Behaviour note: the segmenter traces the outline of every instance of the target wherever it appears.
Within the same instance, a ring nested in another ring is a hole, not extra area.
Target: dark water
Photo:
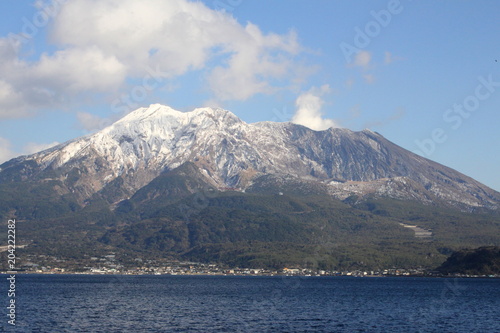
[[[16,328],[7,325],[7,287],[6,276],[2,274],[2,320],[0,330],[19,332],[441,332],[500,332],[500,280],[478,279],[375,278],[333,277],[329,278],[271,277],[135,276],[25,275],[17,275],[16,288]]]

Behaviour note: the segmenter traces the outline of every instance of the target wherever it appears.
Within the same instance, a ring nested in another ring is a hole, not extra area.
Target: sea
[[[0,330],[7,332],[248,332],[438,332],[474,332],[489,333],[500,332],[500,279],[464,278],[364,277],[203,276],[51,275],[18,274],[15,281],[15,297],[8,297],[9,284],[8,275],[0,275],[3,281],[0,285],[3,302]],[[8,323],[9,299],[15,299],[15,326]]]

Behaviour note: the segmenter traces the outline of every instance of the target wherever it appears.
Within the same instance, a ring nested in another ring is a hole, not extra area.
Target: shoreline
[[[15,271],[0,271],[0,275],[67,275],[90,276],[145,276],[178,277],[184,276],[189,277],[193,277],[197,276],[202,277],[293,277],[306,278],[313,277],[318,278],[341,277],[366,278],[444,278],[479,279],[500,279],[500,275],[464,275],[460,274],[452,275],[399,275],[393,274],[371,275],[336,274],[328,275],[308,275],[266,274],[261,274],[211,273],[194,273],[174,274],[164,273],[166,274],[143,273],[136,274],[128,273],[116,273],[118,272],[108,273],[82,272],[37,272]]]

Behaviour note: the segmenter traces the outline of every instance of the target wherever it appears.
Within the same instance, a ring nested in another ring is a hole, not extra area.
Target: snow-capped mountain
[[[296,124],[268,122],[247,124],[225,109],[199,108],[189,112],[179,112],[167,106],[155,104],[145,108],[137,109],[112,125],[94,134],[79,138],[38,153],[13,159],[0,166],[0,183],[15,181],[36,181],[60,180],[61,185],[55,189],[61,194],[75,193],[83,206],[86,199],[112,185],[118,189],[111,201],[115,202],[128,198],[162,173],[190,162],[197,166],[209,184],[219,188],[237,188],[243,190],[253,188],[269,175],[284,182],[292,177],[295,182],[313,183],[329,194],[341,199],[356,195],[360,197],[371,195],[416,200],[428,203],[439,202],[457,206],[463,209],[478,207],[497,209],[500,201],[499,193],[456,171],[412,153],[392,143],[377,133],[367,130],[356,132],[345,129],[332,128],[324,131],[315,131]]]

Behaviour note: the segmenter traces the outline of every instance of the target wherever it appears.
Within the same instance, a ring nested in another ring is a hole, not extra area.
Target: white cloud
[[[371,84],[376,81],[375,80],[375,76],[373,74],[365,73],[369,70],[372,69],[372,55],[370,52],[366,51],[361,51],[356,54],[356,55],[354,60],[350,67],[360,67],[364,74],[362,76],[365,82],[369,84]]]
[[[70,49],[59,51],[52,55],[45,54],[41,56],[40,60],[36,65],[32,67],[33,73],[40,81],[48,83],[52,89],[69,93],[78,93],[88,91],[94,91],[96,92],[113,90],[120,86],[125,78],[125,66],[117,60],[115,56],[111,55],[105,55],[98,47],[93,47],[78,49]]]
[[[371,74],[367,74],[363,75],[363,77],[366,83],[371,84],[375,81],[375,76]]]
[[[48,149],[55,146],[59,144],[59,142],[54,142],[46,144],[45,143],[41,143],[29,142],[23,148],[23,153],[28,155],[36,153],[46,149]]]
[[[404,60],[404,58],[396,56],[395,56],[389,52],[386,51],[385,54],[384,59],[384,63],[387,65],[391,64],[396,61]]]
[[[231,15],[210,9],[200,2],[192,2],[184,0],[147,0],[139,2],[132,0],[75,0],[65,5],[55,23],[53,37],[57,43],[70,45],[77,49],[93,46],[99,48],[104,54],[112,55],[128,68],[128,75],[138,77],[148,74],[144,67],[159,68],[163,78],[170,78],[182,75],[192,70],[205,69],[209,87],[217,99],[224,100],[243,100],[257,93],[267,93],[273,90],[270,80],[286,77],[294,66],[287,56],[301,51],[294,33],[285,35],[263,34],[258,27],[250,23],[245,26],[240,25]],[[207,68],[208,62],[214,59],[219,60],[217,65]]]
[[[231,100],[244,100],[256,94],[273,92],[300,80],[308,72],[306,67],[294,62],[292,57],[302,52],[295,33],[282,34],[264,33],[254,23],[240,24],[230,14],[210,9],[201,2],[184,0],[71,0],[61,5],[47,29],[53,51],[42,54],[38,59],[23,60],[20,41],[0,37],[0,118],[29,116],[33,110],[75,105],[80,97],[108,96],[110,101],[127,91],[118,91],[134,80],[143,80],[154,71],[154,77],[144,83],[150,87],[156,79],[155,89],[170,84],[168,80],[197,70],[212,94],[210,98],[218,101]]]
[[[78,127],[88,132],[92,132],[98,130],[100,130],[110,125],[119,118],[119,115],[113,118],[104,118],[85,112],[77,112]]]
[[[4,138],[0,138],[0,164],[20,155],[29,155],[40,152],[40,151],[51,148],[59,144],[59,142],[45,143],[29,142],[24,145],[21,152],[15,151],[12,149],[12,145],[10,141]]]
[[[291,121],[294,123],[308,127],[314,130],[324,130],[333,127],[339,127],[335,121],[331,119],[325,119],[321,110],[324,103],[322,96],[330,92],[330,88],[329,85],[324,85],[319,88],[314,87],[299,96],[296,100],[296,111]]]
[[[18,58],[19,51],[21,44],[20,42],[6,38],[0,38],[0,71],[1,75],[0,82],[0,119],[13,118],[21,118],[31,115],[30,110],[34,103],[33,103],[38,97],[38,93],[32,89],[32,82],[33,78],[30,79],[26,64]]]
[[[115,56],[123,63],[128,65],[130,75],[143,75],[145,65],[155,64],[160,66],[166,78],[182,74],[191,68],[201,68],[207,59],[209,48],[213,46],[214,40],[213,32],[222,19],[226,21],[228,29],[231,24],[226,18],[213,12],[200,3],[194,3],[183,0],[166,1],[160,0],[145,0],[140,2],[132,0],[73,0],[64,6],[55,21],[52,39],[59,44],[69,45],[76,49],[87,48],[93,46],[98,47],[103,53]],[[224,35],[221,31],[217,31],[222,34],[217,39]],[[235,21],[232,25],[237,26]]]
[[[285,55],[292,55],[298,53],[300,48],[296,40],[296,36],[293,32],[286,36],[270,35],[264,36],[257,26],[248,23],[243,33],[241,39],[234,40],[231,47],[233,52],[229,58],[225,66],[216,66],[209,76],[209,83],[211,88],[219,99],[224,100],[244,100],[258,93],[272,93],[277,89],[268,82],[274,79],[280,79],[286,77],[290,73],[294,71],[294,63]]]
[[[28,155],[33,154],[52,147],[59,144],[59,142],[54,142],[46,144],[47,143],[41,143],[29,142],[24,145],[21,152],[18,152],[12,149],[12,143],[7,139],[0,137],[0,164],[5,162],[15,157],[22,155]]]
[[[361,68],[366,69],[370,68],[370,64],[372,59],[372,56],[370,52],[366,51],[361,51],[357,53],[354,60],[353,65]]]
[[[108,92],[116,90],[122,84],[125,77],[125,68],[112,56],[104,55],[98,48],[92,47],[85,49],[70,49],[58,51],[51,55],[43,53],[38,60],[31,63],[20,59],[21,47],[20,42],[14,42],[6,38],[0,38],[0,64],[0,71],[2,75],[0,82],[0,118],[20,118],[32,115],[34,110],[38,109],[59,107],[72,97],[93,92]]]
[[[0,137],[0,164],[8,160],[17,156],[18,154],[15,153],[11,148],[11,142],[8,140],[4,138]]]
[[[22,93],[16,90],[10,83],[0,79],[0,119],[13,118],[17,118],[27,116],[29,113],[25,104]]]

